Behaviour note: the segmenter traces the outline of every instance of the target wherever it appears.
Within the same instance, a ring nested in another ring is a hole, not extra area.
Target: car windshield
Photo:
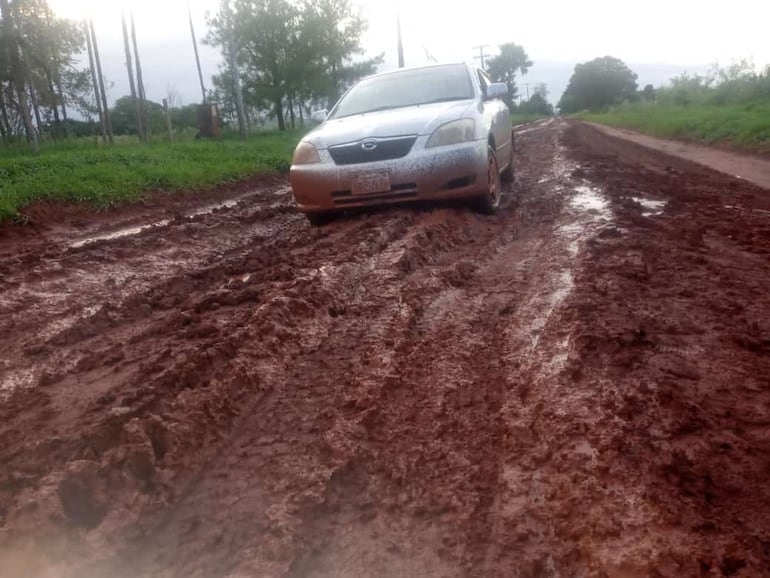
[[[341,100],[331,114],[329,118],[337,118],[365,113],[430,103],[458,100],[465,100],[473,98],[473,89],[466,65],[458,64],[403,71],[365,79],[351,89]]]

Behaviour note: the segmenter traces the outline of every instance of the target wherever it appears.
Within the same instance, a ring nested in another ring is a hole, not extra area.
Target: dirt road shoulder
[[[595,123],[585,123],[608,135],[630,141],[649,148],[706,166],[713,169],[742,179],[766,189],[770,189],[770,160],[750,156],[738,153],[733,153],[704,146],[690,144],[653,137],[625,129],[614,128]]]

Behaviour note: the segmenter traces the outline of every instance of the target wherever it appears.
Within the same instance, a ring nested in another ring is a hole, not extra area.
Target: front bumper
[[[305,165],[292,165],[290,172],[290,182],[299,210],[303,212],[318,212],[407,201],[465,198],[483,194],[487,189],[487,143],[485,139],[455,145],[426,149],[427,135],[418,138],[408,155],[398,159],[347,165],[335,165],[327,149],[318,150],[322,162]],[[391,186],[390,191],[360,194],[352,194],[351,189],[353,179],[360,173],[385,170],[389,173]]]

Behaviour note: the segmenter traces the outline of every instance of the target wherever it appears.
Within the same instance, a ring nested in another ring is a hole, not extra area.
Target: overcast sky
[[[396,8],[400,3],[406,65],[429,64],[426,51],[439,61],[468,60],[479,54],[472,47],[486,43],[491,54],[499,43],[513,41],[524,46],[536,66],[520,83],[548,82],[552,99],[557,100],[575,63],[610,54],[623,60],[639,73],[639,84],[659,84],[683,70],[702,72],[709,63],[729,64],[734,59],[751,57],[758,66],[770,63],[770,43],[767,38],[767,24],[770,20],[770,0],[652,0],[628,2],[621,0],[554,0],[547,2],[500,0],[454,3],[449,0],[358,0],[370,24],[363,43],[370,55],[385,53],[386,61],[381,71],[396,65]],[[105,75],[113,85],[109,92],[112,100],[128,92],[121,35],[120,14],[122,10],[134,12],[148,98],[159,101],[170,87],[186,103],[197,102],[200,98],[184,0],[48,0],[57,13],[76,19],[91,14],[95,21]],[[189,0],[199,40],[206,35],[206,11],[217,11],[218,0]],[[210,86],[210,76],[216,72],[221,57],[215,48],[200,46],[205,82]]]

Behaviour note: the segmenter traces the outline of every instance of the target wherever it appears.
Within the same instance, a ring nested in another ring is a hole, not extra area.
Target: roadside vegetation
[[[713,66],[709,73],[702,75],[684,74],[672,79],[668,85],[656,88],[648,84],[641,90],[637,90],[635,73],[617,64],[609,75],[605,66],[588,67],[591,63],[578,65],[560,104],[563,113],[573,113],[579,118],[616,127],[630,129],[656,136],[730,147],[741,150],[770,153],[770,66],[758,72],[750,61],[743,60],[726,67]]]
[[[516,112],[511,114],[511,120],[513,125],[515,126],[532,122],[548,117],[549,115],[533,113],[520,113]]]
[[[159,190],[168,191],[205,187],[263,172],[286,171],[290,163],[292,151],[302,133],[295,131],[275,131],[254,136],[242,141],[235,138],[226,138],[220,141],[193,140],[173,143],[163,142],[140,144],[135,139],[125,140],[117,139],[112,146],[95,146],[90,139],[71,139],[54,147],[46,147],[37,155],[10,149],[0,152],[0,221],[16,219],[21,208],[36,200],[58,200],[86,202],[100,208],[138,199],[148,192]]]
[[[547,99],[549,93],[546,84],[542,83],[534,84],[533,91],[527,100],[521,100],[518,104],[514,103],[510,105],[512,125],[522,124],[553,116],[554,112],[553,106]]]

